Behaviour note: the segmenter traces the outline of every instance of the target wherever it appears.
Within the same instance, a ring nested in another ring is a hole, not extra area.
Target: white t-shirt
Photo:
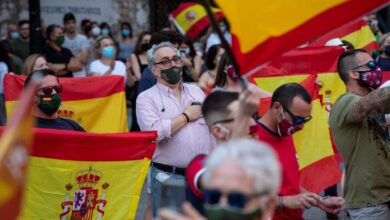
[[[68,38],[66,34],[65,36],[65,40],[63,46],[64,47],[70,50],[73,54],[75,56],[80,53],[82,49],[86,48],[89,49],[90,47],[90,43],[87,38],[83,35],[79,34],[77,34],[75,38]],[[86,76],[85,66],[81,71],[75,72],[73,72],[73,76],[76,77],[81,77]]]
[[[109,67],[111,66],[106,65],[99,60],[95,60],[90,64],[89,71],[90,75],[92,73],[96,73],[101,76],[102,75],[111,68]],[[120,75],[124,77],[126,83],[127,77],[125,64],[121,61],[115,61],[115,66],[111,74],[112,75]]]
[[[221,44],[221,41],[217,33],[213,32],[214,33],[211,33],[206,42],[206,54],[211,46],[218,44]],[[232,41],[232,38],[230,33],[228,32],[226,32],[223,34],[226,41],[231,45]]]
[[[4,92],[3,82],[5,74],[9,72],[7,64],[4,62],[0,61],[0,94],[3,94]]]

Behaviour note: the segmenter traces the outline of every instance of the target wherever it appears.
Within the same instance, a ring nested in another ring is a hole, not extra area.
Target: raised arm
[[[390,113],[390,87],[386,87],[384,88],[378,89],[369,93],[369,94],[363,97],[357,102],[353,104],[352,109],[352,119],[355,121],[360,121],[364,118],[366,117],[372,112],[376,110],[382,110],[384,114],[385,113]]]

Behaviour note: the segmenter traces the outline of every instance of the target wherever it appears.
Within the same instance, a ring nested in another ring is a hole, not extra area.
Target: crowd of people
[[[50,128],[86,132],[81,126],[72,120],[60,118],[57,113],[60,106],[62,86],[59,82],[59,77],[95,77],[111,75],[124,76],[128,108],[132,111],[130,131],[157,131],[157,144],[146,183],[148,190],[148,206],[144,219],[181,219],[303,219],[303,210],[316,206],[335,218],[345,207],[351,219],[390,219],[390,162],[388,155],[390,140],[385,114],[390,113],[390,87],[380,88],[381,70],[390,66],[390,35],[380,35],[381,49],[374,59],[366,50],[349,48],[338,60],[338,71],[347,91],[334,104],[330,113],[329,123],[335,143],[344,160],[345,174],[343,198],[336,195],[324,197],[302,188],[299,183],[299,169],[292,135],[303,129],[305,124],[311,120],[312,100],[305,88],[295,83],[282,84],[272,94],[247,81],[245,90],[238,81],[238,77],[224,49],[212,29],[196,43],[174,30],[163,30],[153,33],[145,31],[134,38],[131,23],[123,22],[120,26],[121,39],[115,39],[109,25],[88,20],[81,21],[81,32],[77,33],[77,23],[74,14],[68,13],[63,16],[63,26],[49,24],[43,34],[44,54],[29,54],[29,22],[24,20],[15,25],[9,24],[7,38],[0,43],[0,104],[4,109],[3,80],[5,74],[26,74],[25,88],[31,83],[38,74],[41,78],[34,100],[34,114],[39,128]],[[160,199],[162,184],[169,179],[185,180],[187,184],[186,192],[188,203],[184,203],[182,213],[163,208]],[[263,117],[257,117],[260,99],[271,97],[271,104]],[[226,24],[222,19],[218,24],[227,40],[232,41]],[[5,110],[1,109],[0,122],[5,125]]]

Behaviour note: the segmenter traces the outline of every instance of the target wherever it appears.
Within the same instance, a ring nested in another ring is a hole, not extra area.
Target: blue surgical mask
[[[124,37],[128,37],[130,34],[130,30],[128,29],[122,29],[122,31],[121,32]]]
[[[101,29],[99,27],[96,27],[92,28],[92,34],[95,36],[97,36],[101,34]]]
[[[19,38],[19,32],[11,32],[11,34],[10,34],[12,39],[16,39]]]
[[[102,51],[102,56],[105,58],[112,58],[114,57],[116,52],[115,47],[111,46],[106,46],[108,47],[104,47]]]
[[[101,30],[101,34],[107,36],[110,34],[110,33],[109,29],[105,28],[104,28]]]

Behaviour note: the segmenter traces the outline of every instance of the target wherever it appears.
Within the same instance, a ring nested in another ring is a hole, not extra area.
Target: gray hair
[[[147,57],[148,65],[149,69],[152,69],[155,63],[154,57],[157,50],[161,49],[162,48],[167,47],[173,49],[177,54],[179,58],[180,56],[180,54],[178,50],[175,45],[169,42],[163,42],[156,45],[153,45],[147,52]]]
[[[222,163],[228,161],[237,163],[252,180],[255,188],[255,193],[262,193],[267,192],[274,196],[278,193],[281,182],[281,168],[275,153],[266,143],[247,139],[235,139],[219,145],[208,158],[206,162],[207,170],[203,178],[203,184],[207,184],[212,177],[212,174],[215,168]]]

